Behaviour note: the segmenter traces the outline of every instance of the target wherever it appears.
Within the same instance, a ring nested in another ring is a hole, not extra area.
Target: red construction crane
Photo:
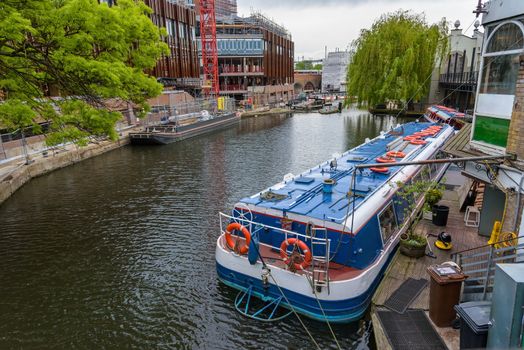
[[[200,0],[200,31],[202,51],[203,75],[204,76],[202,89],[205,95],[213,95],[218,98],[219,92],[218,63],[218,55],[216,33],[215,4],[215,0]]]

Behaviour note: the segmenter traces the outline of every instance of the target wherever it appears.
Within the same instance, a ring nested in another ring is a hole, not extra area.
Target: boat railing
[[[330,257],[330,251],[331,241],[328,237],[326,229],[321,227],[312,227],[305,233],[301,233],[282,228],[280,228],[253,221],[252,213],[247,209],[243,209],[235,208],[236,215],[229,215],[224,213],[220,213],[220,229],[221,235],[225,233],[228,225],[233,222],[239,223],[248,229],[252,237],[256,237],[260,241],[263,235],[271,233],[282,234],[282,240],[271,239],[271,243],[266,243],[270,240],[265,240],[263,244],[268,246],[275,251],[280,251],[280,244],[289,238],[297,238],[303,241],[310,246],[312,254],[312,264],[303,272],[306,272],[313,288],[320,288],[325,286],[329,289],[329,276],[328,272]]]

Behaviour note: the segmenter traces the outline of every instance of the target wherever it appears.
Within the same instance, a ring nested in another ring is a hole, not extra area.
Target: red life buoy
[[[386,167],[371,167],[370,170],[377,173],[386,173],[388,172],[388,168]]]
[[[298,246],[304,255],[304,259],[302,263],[298,264],[299,263],[293,263],[293,267],[297,270],[303,270],[307,268],[311,263],[312,259],[312,255],[311,251],[306,244],[306,243],[296,238],[288,238],[281,243],[280,250],[280,255],[285,263],[288,264],[290,263],[290,258],[287,252],[288,245],[294,245]]]
[[[392,157],[391,157],[386,154],[386,156],[384,156],[376,158],[376,161],[379,163],[393,163],[397,161]]]
[[[400,151],[390,151],[386,153],[386,156],[396,158],[404,158],[406,156],[405,153],[404,153]]]
[[[251,235],[248,229],[239,223],[233,222],[228,225],[226,229],[225,236],[226,241],[227,245],[230,249],[234,250],[238,253],[242,254],[246,254],[248,252],[251,239]],[[232,232],[236,230],[241,231],[245,238],[245,243],[237,246],[236,242],[233,238]]]
[[[409,142],[413,145],[425,145],[427,142],[423,140],[413,140]]]

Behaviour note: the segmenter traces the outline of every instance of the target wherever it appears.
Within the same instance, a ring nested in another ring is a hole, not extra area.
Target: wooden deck
[[[447,227],[439,227],[434,225],[428,220],[422,220],[416,227],[417,232],[424,235],[428,233],[435,234],[445,231],[451,234],[453,247],[450,251],[440,250],[434,246],[435,237],[428,237],[429,242],[437,258],[433,259],[427,256],[417,259],[407,257],[397,252],[372,300],[372,317],[377,347],[381,349],[391,349],[375,312],[376,308],[382,308],[384,303],[399,286],[409,277],[417,279],[422,278],[430,280],[426,268],[431,265],[449,261],[451,253],[486,244],[488,238],[477,235],[478,228],[466,227],[464,223],[464,212],[459,211],[459,191],[455,189],[445,190],[444,197],[439,204],[445,205],[450,207]],[[434,326],[450,349],[459,349],[459,331],[450,327],[440,328]],[[428,285],[408,308],[429,310],[429,283]]]

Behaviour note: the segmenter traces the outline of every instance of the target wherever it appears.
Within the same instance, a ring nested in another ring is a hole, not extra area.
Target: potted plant
[[[424,256],[425,254],[427,242],[427,238],[415,233],[411,232],[409,233],[405,233],[401,235],[400,244],[400,252],[405,255],[409,257],[419,258]]]
[[[427,191],[425,194],[425,203],[423,209],[423,218],[428,220],[432,220],[432,208],[442,199],[443,193],[442,188],[441,190],[440,186],[435,186]]]
[[[431,207],[435,204],[442,198],[442,186],[434,181],[420,179],[420,180],[407,184],[399,182],[397,185],[399,189],[397,193],[399,198],[399,202],[404,208],[403,220],[411,220],[407,227],[406,232],[401,235],[400,240],[400,252],[406,256],[418,258],[425,255],[427,241],[427,237],[420,235],[415,232],[415,228],[421,218],[420,213],[412,216],[412,213],[416,213],[420,208],[417,206],[423,196],[424,202],[422,213],[429,208],[431,220]]]

